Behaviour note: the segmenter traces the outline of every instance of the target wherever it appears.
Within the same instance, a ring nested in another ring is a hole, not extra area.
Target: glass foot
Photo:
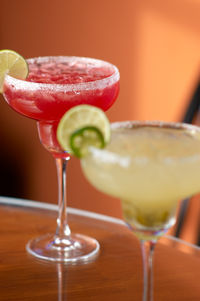
[[[77,234],[73,234],[68,238],[60,238],[55,235],[49,234],[30,240],[27,245],[26,248],[29,253],[41,259],[57,262],[76,263],[82,263],[90,261],[94,259],[97,255],[99,251],[100,247],[98,241],[93,238],[83,235]]]

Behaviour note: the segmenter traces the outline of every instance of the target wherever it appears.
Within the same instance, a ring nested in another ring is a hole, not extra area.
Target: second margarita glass
[[[92,259],[98,254],[99,248],[99,243],[94,239],[84,235],[71,233],[67,220],[67,212],[66,171],[67,163],[70,158],[70,154],[63,151],[60,147],[56,137],[56,132],[59,121],[65,112],[76,105],[84,104],[88,104],[99,107],[105,111],[113,104],[117,97],[119,89],[119,70],[113,65],[101,60],[79,57],[54,56],[56,57],[40,57],[26,60],[29,66],[29,77],[25,80],[20,80],[7,75],[4,82],[3,93],[6,100],[13,109],[21,114],[33,119],[37,120],[38,129],[40,140],[43,145],[54,157],[56,162],[58,177],[58,204],[59,208],[58,213],[56,234],[45,234],[45,235],[32,240],[27,245],[28,252],[37,257],[48,260],[53,261],[74,263],[82,261],[86,262]]]
[[[200,192],[200,128],[195,126],[178,123],[151,121],[125,121],[111,124],[111,140],[104,149],[89,147],[89,154],[82,158],[81,162],[84,173],[91,184],[98,189],[103,192],[114,197],[121,199],[124,217],[130,229],[139,239],[141,244],[143,259],[143,301],[153,301],[153,257],[154,250],[157,240],[165,234],[174,224],[176,220],[176,211],[179,200],[187,198]]]

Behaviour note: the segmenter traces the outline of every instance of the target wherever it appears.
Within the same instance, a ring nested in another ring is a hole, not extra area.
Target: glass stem
[[[143,241],[142,239],[141,243],[143,262],[143,301],[153,301],[153,259],[155,244],[157,242],[153,241]]]
[[[56,235],[59,239],[70,238],[71,232],[67,222],[67,189],[66,185],[67,175],[67,164],[70,157],[66,157],[68,158],[56,158],[57,175],[58,179],[58,213],[57,224]]]
[[[66,293],[67,279],[66,280],[67,274],[68,274],[66,268],[65,270],[65,265],[64,265],[60,263],[57,266],[58,283],[58,300],[56,301],[66,301],[67,299]]]

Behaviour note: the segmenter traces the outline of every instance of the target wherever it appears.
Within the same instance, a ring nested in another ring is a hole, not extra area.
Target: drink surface
[[[113,71],[111,68],[104,66],[91,64],[87,64],[87,62],[80,62],[82,61],[77,62],[72,60],[68,61],[62,60],[59,62],[53,58],[50,60],[40,62],[39,60],[34,59],[29,62],[29,74],[26,80],[32,82],[40,83],[57,84],[76,84],[89,82],[102,79],[112,75]]]
[[[113,196],[121,199],[125,218],[130,224],[139,227],[159,227],[169,222],[175,213],[177,202],[182,199],[190,196],[200,191],[200,132],[180,129],[145,126],[146,127],[120,128],[113,129],[110,144],[103,150],[92,149],[89,156],[82,160],[82,165],[85,175],[94,186],[104,192]]]

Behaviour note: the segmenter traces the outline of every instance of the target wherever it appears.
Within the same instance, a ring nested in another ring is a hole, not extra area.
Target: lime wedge
[[[2,93],[3,88],[3,84],[6,73],[7,74],[20,79],[24,79],[27,77],[28,73],[28,65],[25,59],[20,55],[14,51],[10,50],[0,50],[0,93]]]
[[[62,148],[66,151],[71,152],[78,157],[82,157],[86,155],[88,151],[88,146],[94,146],[99,148],[103,148],[110,140],[110,125],[109,121],[104,112],[100,109],[96,107],[88,105],[80,105],[74,107],[65,113],[61,119],[58,126],[57,131],[57,138]]]

